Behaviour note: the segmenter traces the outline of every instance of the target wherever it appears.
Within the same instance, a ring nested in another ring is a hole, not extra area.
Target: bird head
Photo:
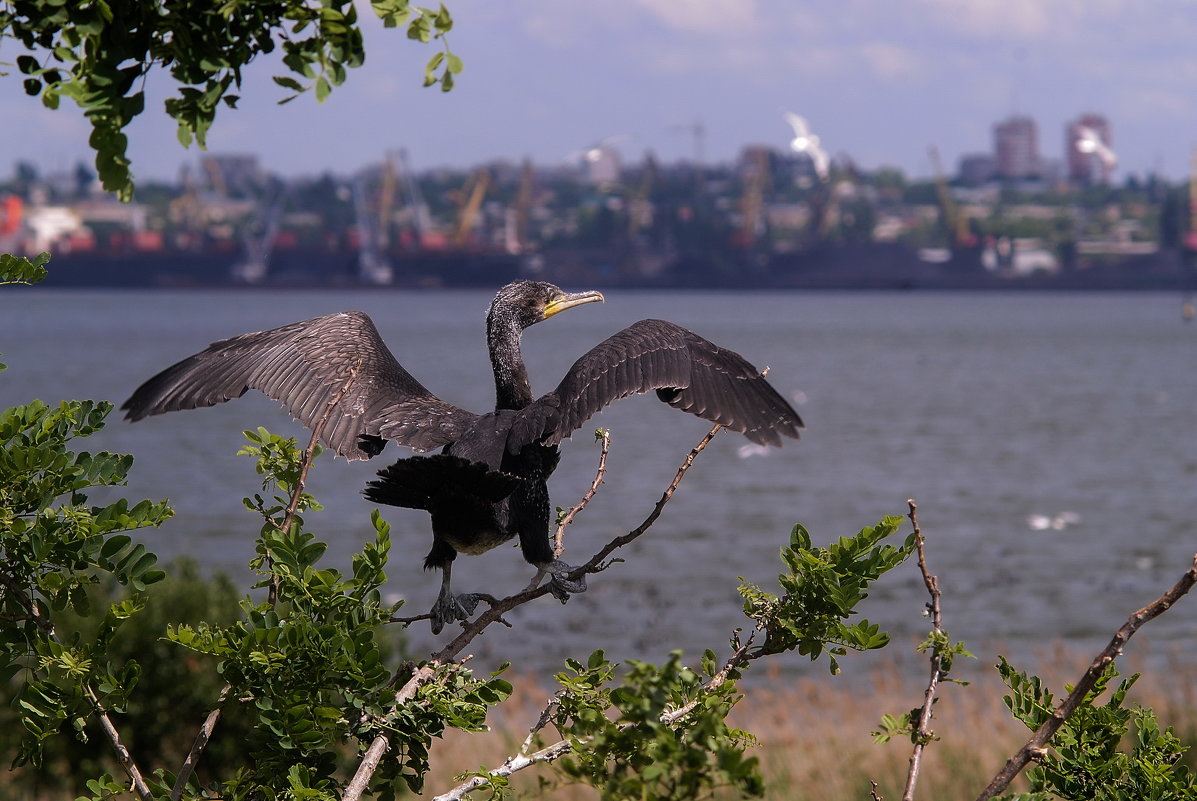
[[[567,309],[590,302],[601,302],[605,299],[599,291],[568,293],[551,283],[523,280],[511,283],[500,289],[492,303],[490,313],[491,318],[505,318],[513,320],[521,330],[547,319]]]

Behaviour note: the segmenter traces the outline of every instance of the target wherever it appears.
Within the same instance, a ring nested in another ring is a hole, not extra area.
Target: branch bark
[[[1127,642],[1143,625],[1167,611],[1197,583],[1197,554],[1191,566],[1174,585],[1155,601],[1132,614],[1107,645],[1096,657],[1073,690],[1031,737],[1010,759],[978,797],[976,801],[988,801],[1003,792],[1014,778],[1036,757],[1045,753],[1050,740],[1063,724],[1079,707],[1108,664],[1119,656]]]
[[[930,727],[933,706],[939,682],[942,677],[942,660],[938,646],[932,646],[930,660],[930,675],[915,732],[915,743],[909,762],[909,768],[902,801],[913,801],[915,787],[918,780],[923,750],[933,736]],[[941,597],[937,576],[930,574],[925,558],[924,539],[917,517],[917,505],[913,499],[908,499],[908,516],[913,526],[917,551],[918,565],[930,598],[928,605],[935,633],[943,633],[940,606]]]

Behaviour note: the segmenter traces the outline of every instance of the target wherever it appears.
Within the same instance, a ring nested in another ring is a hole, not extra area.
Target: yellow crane
[[[378,245],[384,251],[390,246],[391,218],[398,182],[394,153],[386,152],[379,198],[378,215]]]
[[[467,185],[468,189],[468,196],[460,211],[456,227],[450,242],[455,247],[460,247],[464,245],[490,184],[491,178],[490,171],[483,167],[476,171]]]
[[[950,192],[937,148],[932,144],[929,148],[929,154],[933,167],[937,192],[944,218],[944,222],[952,248],[963,247],[970,245],[971,235],[969,228],[967,215],[961,212]]]

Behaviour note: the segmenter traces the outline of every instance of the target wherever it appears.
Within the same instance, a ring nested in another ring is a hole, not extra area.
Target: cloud
[[[672,30],[679,31],[726,34],[730,33],[739,34],[748,32],[758,24],[758,9],[754,0],[631,0],[632,5],[645,10],[661,23]]]

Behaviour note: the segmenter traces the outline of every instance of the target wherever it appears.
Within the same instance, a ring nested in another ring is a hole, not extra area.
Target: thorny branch
[[[1197,554],[1191,566],[1174,585],[1155,601],[1132,614],[1107,645],[1092,662],[1073,690],[1031,737],[1010,759],[978,797],[976,801],[988,801],[1003,792],[1014,778],[1034,759],[1046,753],[1048,743],[1069,716],[1075,712],[1104,671],[1107,665],[1119,656],[1127,642],[1141,626],[1167,611],[1197,583]]]
[[[434,677],[436,667],[451,661],[491,624],[501,620],[503,614],[523,604],[549,593],[549,585],[531,586],[519,592],[499,600],[474,620],[464,626],[464,630],[440,651],[432,656],[431,661],[416,671],[396,696],[396,703],[402,704],[414,697],[419,688]],[[657,520],[691,465],[723,426],[716,424],[688,454],[677,470],[673,479],[644,521],[634,530],[612,540],[584,564],[571,571],[570,578],[599,572],[607,567],[604,561],[611,553],[638,538]],[[354,776],[342,796],[342,801],[359,801],[389,744],[386,735],[378,734],[365,753]],[[596,479],[592,486],[596,488],[600,481]]]
[[[908,774],[902,801],[912,801],[921,765],[922,752],[933,736],[930,728],[933,706],[938,685],[942,677],[942,661],[939,647],[932,645],[930,660],[930,675],[915,732],[915,744],[910,758]],[[943,634],[940,606],[941,593],[939,589],[937,576],[930,574],[925,558],[924,539],[917,517],[917,505],[913,499],[908,499],[908,516],[913,526],[917,551],[918,565],[930,598],[928,606],[934,633]]]

